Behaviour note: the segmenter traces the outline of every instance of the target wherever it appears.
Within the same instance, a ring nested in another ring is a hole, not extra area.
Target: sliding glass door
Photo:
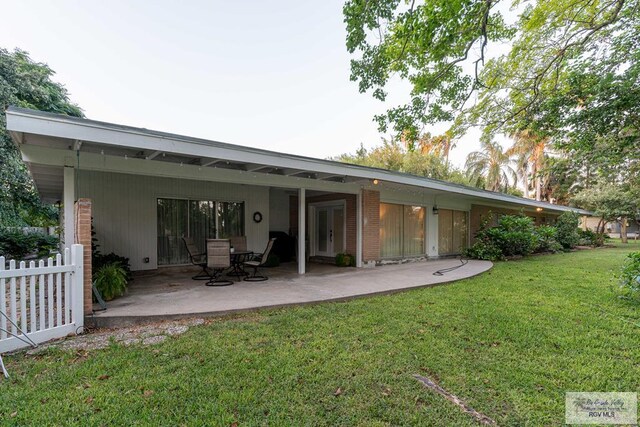
[[[188,254],[181,237],[190,237],[200,252],[204,253],[206,249],[206,238],[225,238],[244,235],[244,202],[224,202],[178,199],[157,199],[157,219],[158,265],[170,265],[185,264],[189,262]]]
[[[380,254],[381,258],[385,258],[423,255],[425,252],[425,241],[424,237],[425,223],[425,211],[424,207],[384,203],[380,203]]]
[[[451,255],[460,253],[468,246],[468,237],[467,212],[454,210],[443,209],[439,209],[438,220],[438,251],[439,255]]]

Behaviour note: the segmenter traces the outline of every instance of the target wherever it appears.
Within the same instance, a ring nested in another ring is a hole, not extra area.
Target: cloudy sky
[[[81,106],[89,118],[273,150],[322,158],[356,150],[362,142],[367,148],[380,144],[381,136],[371,118],[388,106],[402,102],[406,93],[405,87],[397,84],[387,106],[358,91],[356,83],[349,81],[349,55],[346,50],[341,0],[331,0],[310,2],[290,0],[272,1],[147,1],[113,0],[107,2],[6,0],[2,4],[3,23],[0,27],[0,46],[9,49],[18,48],[28,51],[34,60],[46,63],[57,72],[55,79],[67,87],[73,101]],[[478,149],[477,135],[473,134],[462,139],[452,154],[453,163],[461,167],[468,152]],[[431,129],[435,133],[443,131],[443,127]]]

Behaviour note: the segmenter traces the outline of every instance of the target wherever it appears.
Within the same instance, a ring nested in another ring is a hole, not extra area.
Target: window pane
[[[189,201],[189,235],[193,240],[194,243],[201,253],[206,253],[206,238],[215,238],[215,202],[211,201]]]
[[[445,255],[453,253],[453,211],[445,209],[439,209],[438,219],[439,239],[439,243],[438,251],[439,255]]]
[[[344,210],[341,206],[340,208],[333,208],[333,238],[333,250],[335,254],[344,252]]]
[[[467,248],[467,238],[468,234],[467,221],[467,216],[466,212],[462,211],[453,211],[453,246],[452,248],[454,253],[461,253],[463,249]]]
[[[230,202],[220,202],[218,205],[218,238],[222,238],[225,239],[231,237],[245,236],[244,215],[244,203]]]
[[[403,205],[380,203],[380,252],[382,258],[402,256],[402,233]]]
[[[205,243],[206,239],[215,237],[215,201],[198,201],[174,199],[158,199],[158,212],[158,265],[167,265],[186,264],[190,262],[187,249],[181,237],[190,237],[198,249],[202,253],[206,252]]]
[[[318,228],[317,226],[318,234],[317,238],[318,240],[318,251],[324,253],[328,252],[328,210],[325,208],[320,208],[318,211]]]
[[[404,239],[404,256],[412,256],[424,254],[424,227],[425,209],[417,206],[404,206],[404,231],[403,235]]]
[[[166,199],[158,199],[158,265],[180,264],[188,262],[188,258],[185,246],[182,240],[182,236],[188,236],[188,225],[187,212],[188,208],[186,200]]]

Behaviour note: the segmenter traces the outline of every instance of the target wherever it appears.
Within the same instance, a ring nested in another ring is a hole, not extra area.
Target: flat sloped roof
[[[273,151],[147,129],[69,116],[10,106],[7,110],[7,127],[16,143],[20,145],[19,133],[47,136],[69,140],[90,143],[122,150],[131,149],[150,153],[147,158],[163,153],[191,157],[212,159],[208,162],[200,160],[203,167],[224,160],[231,161],[238,165],[250,165],[255,170],[289,169],[291,174],[308,174],[315,179],[333,179],[340,177],[359,179],[377,179],[396,184],[413,186],[500,202],[555,211],[573,211],[590,216],[590,212],[580,209],[543,202],[410,174],[322,159]]]

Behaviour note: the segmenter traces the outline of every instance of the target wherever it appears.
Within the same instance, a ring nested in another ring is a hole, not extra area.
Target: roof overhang
[[[64,166],[77,166],[81,158],[80,168],[125,172],[130,169],[139,173],[162,176],[182,176],[195,179],[204,178],[233,182],[241,175],[254,181],[256,185],[266,185],[352,192],[377,180],[393,186],[418,188],[433,195],[446,193],[465,196],[478,202],[547,210],[556,212],[569,211],[590,215],[588,211],[508,195],[397,172],[259,149],[156,131],[14,107],[6,110],[7,128],[29,167],[41,196],[48,200],[59,199],[62,187],[62,171]],[[173,173],[179,167],[180,173]]]

